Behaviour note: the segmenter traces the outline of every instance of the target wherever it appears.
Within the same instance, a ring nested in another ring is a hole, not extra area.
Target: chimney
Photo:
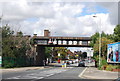
[[[48,30],[44,30],[44,37],[49,37],[50,35],[50,31]]]
[[[34,37],[37,37],[37,34],[34,34]]]

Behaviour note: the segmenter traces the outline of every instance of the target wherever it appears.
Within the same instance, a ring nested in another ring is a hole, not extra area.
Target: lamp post
[[[99,31],[99,67],[101,63],[101,18],[98,16],[92,16],[95,17],[99,18],[100,22]]]

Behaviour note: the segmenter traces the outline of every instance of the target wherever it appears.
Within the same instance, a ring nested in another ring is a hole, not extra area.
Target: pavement
[[[93,67],[86,67],[86,69],[82,72],[85,72],[81,75],[78,76],[81,77],[85,79],[117,79],[118,77],[118,72],[114,72],[102,70],[98,70],[97,68]]]
[[[0,73],[4,73],[13,72],[17,72],[30,70],[42,69],[46,68],[42,66],[38,67],[26,67],[14,68],[4,69],[0,69]]]
[[[25,71],[30,70],[42,69],[47,68],[53,68],[51,66],[58,65],[62,65],[63,64],[53,63],[48,64],[51,65],[49,66],[43,66],[31,67],[25,67],[13,68],[9,68],[5,69],[1,68],[0,71],[0,75],[2,73],[15,72]]]

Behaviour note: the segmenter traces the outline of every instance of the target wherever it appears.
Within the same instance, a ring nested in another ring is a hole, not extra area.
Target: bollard
[[[62,65],[62,69],[64,66],[64,62]]]
[[[66,63],[64,63],[64,67],[66,68]]]

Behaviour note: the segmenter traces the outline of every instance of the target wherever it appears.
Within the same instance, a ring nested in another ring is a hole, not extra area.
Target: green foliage
[[[116,42],[120,41],[120,25],[117,25],[114,29],[114,38],[115,42]]]
[[[112,68],[110,67],[116,68],[120,68],[117,66],[108,65],[106,60],[107,58],[107,44],[110,44],[111,43],[120,41],[120,25],[117,25],[114,29],[114,33],[112,34],[105,34],[103,31],[101,34],[101,56],[102,58],[101,65],[97,68],[101,69],[105,69],[106,68],[108,70],[112,70]],[[99,39],[100,41],[99,37],[99,33],[98,32],[93,35],[91,37],[92,40],[90,44],[93,48],[94,50],[94,54],[93,58],[97,61],[97,66],[99,63],[99,55],[98,57],[99,53]]]
[[[92,41],[91,41],[90,45],[93,47],[96,42],[97,38],[99,37],[99,33],[97,31],[95,34],[91,36]]]
[[[107,60],[104,58],[102,58],[101,63],[101,65],[107,65]]]
[[[113,65],[109,64],[111,65],[107,65],[106,70],[108,71],[112,71],[113,67]]]
[[[94,44],[97,42],[98,39],[99,39],[100,35],[99,32],[96,32],[94,35],[91,36],[92,41],[91,41],[90,45],[91,45],[93,48]],[[108,40],[110,38],[111,35],[110,36],[108,34],[106,34],[102,30],[101,37],[104,37],[107,38],[108,37]],[[108,36],[109,36],[109,37]]]
[[[14,34],[14,31],[11,31],[9,26],[7,25],[5,26],[3,26],[2,29],[2,38],[9,37]]]
[[[114,35],[112,34],[107,34],[107,36],[105,36],[109,39],[110,39],[114,41]]]
[[[14,64],[10,62],[4,61],[4,65],[5,63],[4,68],[13,68],[14,66]]]
[[[120,69],[120,66],[119,65],[115,65],[111,67],[114,69]]]
[[[17,32],[17,36],[22,37],[23,35],[24,34],[20,31],[21,32]]]
[[[33,45],[34,43],[34,39],[30,39],[30,44]]]
[[[17,62],[19,59],[17,58],[25,58],[27,61],[26,51],[30,49],[30,47],[28,43],[29,43],[28,39],[27,39],[22,36],[22,32],[18,32],[17,35],[14,35],[14,31],[11,31],[9,26],[8,25],[4,26],[0,29],[2,29],[2,58],[15,58],[13,59],[3,59],[2,62],[2,66],[8,68],[8,67],[12,68],[10,67],[24,66],[21,64],[27,63],[26,62],[25,60],[24,63],[23,62],[19,63]],[[18,64],[15,64],[15,62],[16,62]]]
[[[16,67],[29,66],[30,64],[30,62],[33,62],[24,57],[20,58],[7,57],[3,57],[2,67],[3,66],[5,68],[11,68]]]
[[[56,49],[57,53],[60,53],[61,57],[61,59],[66,59],[67,51],[68,51],[67,48],[63,47],[55,47],[55,51]]]
[[[51,56],[52,48],[53,47],[45,47],[45,57],[48,58]]]
[[[113,43],[113,40],[107,39],[106,37],[102,37],[101,40],[101,55],[102,53],[101,57],[102,56],[105,58],[107,58],[107,44]],[[94,48],[94,52],[99,53],[99,39],[97,39],[95,44],[94,45],[93,50]]]

